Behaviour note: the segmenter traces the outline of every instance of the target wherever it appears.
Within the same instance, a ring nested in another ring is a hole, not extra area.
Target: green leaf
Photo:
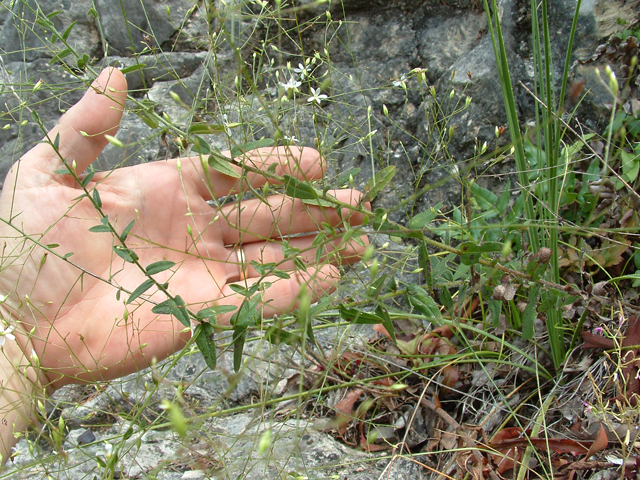
[[[285,330],[274,325],[269,328],[265,334],[265,339],[271,343],[275,345],[281,344],[294,345],[300,344],[302,340],[300,336],[286,331]]]
[[[331,207],[334,205],[329,201],[322,199],[323,194],[307,182],[299,180],[297,178],[284,174],[284,180],[285,192],[288,196],[302,200],[306,204],[327,207]]]
[[[47,19],[51,19],[59,15],[64,11],[61,10],[56,10],[46,14],[46,17]],[[53,23],[51,23],[51,27],[54,27]]]
[[[240,308],[232,317],[230,324],[234,327],[233,338],[232,340],[234,345],[234,371],[237,373],[240,369],[242,365],[242,360],[244,344],[246,339],[246,334],[248,327],[255,323],[257,316],[256,308],[258,304],[254,301],[250,300],[243,302]]]
[[[409,229],[421,229],[432,222],[437,216],[437,211],[442,207],[442,201],[435,206],[423,212],[419,213],[410,219],[408,225]]]
[[[454,310],[454,302],[448,289],[449,288],[443,287],[440,291],[440,300],[445,308],[449,314],[453,314]]]
[[[347,185],[351,177],[356,177],[360,173],[361,169],[356,167],[351,167],[345,171],[341,172],[336,179],[336,183],[338,186]]]
[[[217,305],[212,307],[211,307],[197,311],[196,318],[203,320],[208,319],[212,323],[217,323],[217,316],[226,313],[234,312],[239,308],[232,305]]]
[[[175,264],[175,262],[163,260],[163,261],[154,262],[146,267],[145,271],[147,275],[153,275],[172,268]]]
[[[82,56],[77,59],[76,63],[77,67],[81,70],[85,68],[91,58],[85,53]]]
[[[356,324],[380,324],[384,322],[383,318],[376,314],[365,312],[352,308],[348,308],[341,304],[339,308],[340,317],[349,322]]]
[[[131,303],[148,290],[156,284],[152,279],[147,279],[140,285],[134,290],[126,302],[127,305]]]
[[[640,155],[635,155],[627,152],[623,150],[620,151],[621,157],[621,165],[623,174],[623,178],[629,183],[633,183],[636,179],[640,170]]]
[[[422,288],[416,285],[412,284],[407,287],[409,301],[412,306],[427,318],[427,320],[440,326],[442,317],[439,306],[431,296]]]
[[[185,327],[190,327],[190,322],[189,315],[184,302],[180,296],[177,296],[173,299],[170,298],[152,308],[152,312],[156,314],[172,315],[180,321]]]
[[[123,246],[117,245],[113,247],[113,251],[120,257],[124,260],[129,263],[135,263],[139,258],[137,254],[133,251]]]
[[[382,320],[382,324],[388,333],[394,343],[396,342],[395,329],[389,314],[385,308],[380,305],[376,306],[376,312]]]
[[[68,38],[72,30],[75,26],[77,24],[78,20],[76,19],[66,28],[62,35],[62,39],[65,40]]]
[[[90,228],[89,227],[89,232],[96,233],[111,233],[111,228],[107,225],[97,225]]]
[[[195,328],[194,335],[196,344],[200,350],[207,365],[211,370],[215,369],[217,361],[215,340],[212,337],[214,333],[214,326],[206,322],[202,322]]]
[[[217,171],[233,178],[240,178],[241,174],[234,168],[227,157],[224,157],[221,153],[213,152],[208,158],[208,163],[209,167],[214,169]]]
[[[94,202],[97,207],[98,208],[102,208],[102,203],[100,195],[97,189],[98,188],[94,188],[93,193],[93,198]]]
[[[245,153],[255,149],[273,146],[275,142],[272,138],[263,138],[255,141],[251,141],[241,145],[235,146],[232,148],[230,153],[233,158],[241,156]]]
[[[135,222],[135,218],[127,225],[119,237],[121,241],[121,242],[125,242]]]
[[[510,181],[508,180],[500,196],[497,200],[496,205],[496,209],[503,217],[506,213],[506,209],[508,205],[511,196],[510,185]]]
[[[532,339],[534,334],[534,326],[537,315],[537,309],[538,299],[541,288],[540,284],[534,283],[530,287],[527,304],[522,315],[522,335],[524,339]]]
[[[196,135],[194,138],[194,142],[192,150],[199,154],[204,155],[209,155],[212,151],[212,149],[208,142],[201,137]],[[218,153],[220,153],[219,151],[218,149]]]
[[[377,208],[374,213],[373,224],[375,230],[380,231],[389,231],[394,230],[390,223],[388,222],[387,217],[388,213],[385,209]]]
[[[132,436],[134,432],[133,427],[130,426],[126,431],[123,436],[123,440],[127,440],[128,439]]]
[[[60,61],[73,52],[71,48],[65,48],[65,49],[61,51],[57,54],[49,61],[49,65],[51,65],[55,63]]]
[[[121,69],[121,73],[126,74],[138,71],[143,69],[146,68],[146,64],[142,63],[138,63]]]
[[[189,127],[188,132],[190,134],[215,134],[224,133],[227,128],[234,128],[241,125],[240,123],[214,124],[194,123]]]
[[[419,243],[418,250],[418,264],[421,269],[422,267],[423,274],[426,280],[428,286],[432,291],[433,281],[429,254],[425,241]]]
[[[304,200],[315,199],[319,199],[319,192],[307,182],[298,180],[297,178],[284,174],[284,180],[285,192],[288,196]]]
[[[503,244],[499,242],[486,242],[481,245],[478,245],[470,241],[468,241],[461,244],[458,248],[462,252],[461,259],[461,263],[468,265],[472,265],[478,263],[482,254],[485,253],[489,253],[502,252]]]
[[[393,178],[396,172],[396,168],[393,164],[376,173],[374,177],[370,179],[364,188],[365,192],[365,200],[372,201],[385,187]]]
[[[143,113],[137,112],[136,112],[139,118],[148,126],[153,129],[157,129],[159,125],[157,121],[150,116]]]
[[[471,191],[476,201],[482,210],[486,211],[494,208],[497,203],[498,198],[494,193],[487,189],[482,187],[476,183],[471,184]]]
[[[386,275],[381,275],[373,281],[367,287],[367,293],[368,297],[374,299],[378,297],[384,288],[389,277]]]
[[[498,327],[500,324],[500,317],[502,309],[502,301],[498,300],[491,300],[488,302],[489,310],[491,313],[492,323],[494,327]]]
[[[81,179],[81,185],[85,188],[92,179],[96,172],[95,171],[91,171]]]

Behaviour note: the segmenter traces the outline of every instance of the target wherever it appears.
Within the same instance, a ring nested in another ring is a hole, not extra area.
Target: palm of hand
[[[101,223],[101,214],[72,176],[51,173],[60,165],[59,155],[50,145],[40,144],[26,155],[6,179],[0,203],[0,218],[12,224],[0,223],[0,235],[6,243],[5,258],[21,257],[3,269],[0,287],[9,293],[4,308],[31,334],[18,337],[24,351],[33,348],[53,388],[71,381],[112,378],[146,367],[153,358],[162,359],[179,348],[190,338],[190,332],[172,316],[152,314],[151,308],[168,297],[154,286],[145,293],[145,299],[125,304],[130,293],[148,278],[141,268],[164,259],[175,263],[174,267],[152,277],[160,283],[168,282],[168,292],[180,296],[196,310],[219,302],[238,306],[243,300],[228,285],[237,281],[256,282],[258,275],[251,267],[241,266],[235,246],[243,242],[246,261],[273,262],[292,270],[293,264],[284,260],[281,247],[268,239],[315,230],[322,221],[339,226],[342,216],[281,197],[270,197],[269,205],[253,200],[215,210],[206,202],[212,198],[206,184],[211,184],[224,195],[238,188],[236,179],[203,169],[198,158],[176,160],[135,166],[95,175],[86,188],[91,193],[95,187],[100,194],[101,210],[119,235],[134,220],[125,244],[138,256],[137,264],[127,263],[115,253],[113,247],[122,244],[113,233],[90,233],[88,229]],[[72,155],[80,173],[94,160],[106,143],[102,133],[115,133],[120,118],[126,84],[118,71],[106,70],[97,81],[114,87],[113,99],[90,91],[49,136],[60,134],[59,152],[65,159]],[[288,280],[274,278],[263,307],[267,316],[291,308],[303,283],[309,283],[315,296],[332,289],[337,273],[335,266],[328,264],[293,273]],[[254,152],[252,163],[259,168],[278,162],[279,171],[313,179],[322,174],[317,155],[307,149],[292,158],[291,151]],[[365,245],[364,241],[334,247],[346,254],[346,261],[355,261]],[[301,236],[291,241],[304,252],[311,248],[312,237]],[[335,193],[342,201],[356,203],[359,195],[348,190]],[[246,180],[257,186],[265,179],[252,175]],[[352,215],[350,223],[362,222],[361,216]],[[47,252],[41,245],[60,245]],[[59,257],[73,252],[66,260]],[[202,180],[208,174],[210,183]],[[79,135],[78,129],[90,136]]]

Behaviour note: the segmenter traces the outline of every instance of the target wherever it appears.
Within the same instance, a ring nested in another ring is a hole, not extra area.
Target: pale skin
[[[115,135],[122,116],[127,90],[125,77],[116,69],[107,69],[98,77],[81,101],[69,110],[44,140],[21,158],[6,177],[0,199],[0,301],[1,328],[13,327],[14,340],[6,337],[0,356],[0,453],[4,463],[16,441],[13,433],[27,428],[33,416],[34,400],[69,383],[108,380],[138,371],[184,347],[192,332],[172,316],[151,313],[153,306],[168,296],[154,287],[128,306],[124,304],[130,293],[147,278],[139,266],[124,261],[112,251],[119,242],[112,234],[88,232],[101,218],[95,207],[73,176],[53,173],[63,166],[63,157],[81,177],[107,144],[104,134]],[[246,189],[238,179],[203,166],[200,157],[186,157],[118,169],[94,175],[86,189],[98,189],[104,213],[119,234],[132,220],[136,220],[125,245],[137,254],[142,267],[166,259],[177,265],[153,277],[161,283],[167,282],[170,295],[180,295],[193,312],[216,305],[240,305],[244,299],[230,288],[230,284],[251,285],[258,281],[272,284],[262,293],[261,313],[265,318],[294,310],[304,289],[312,300],[334,290],[339,279],[339,264],[357,262],[369,243],[363,234],[343,243],[338,235],[326,242],[320,264],[316,263],[316,247],[311,244],[324,223],[340,231],[363,223],[364,217],[361,193],[348,189],[329,192],[344,205],[340,210],[307,205],[285,196],[271,195],[266,202],[256,199],[230,203],[216,210],[206,201]],[[253,169],[264,170],[276,163],[275,176],[286,174],[305,180],[321,179],[325,165],[317,151],[308,148],[278,147],[249,152],[243,161]],[[262,277],[250,263],[274,263],[291,278]],[[304,270],[284,256],[281,239],[290,235],[289,246],[299,249]],[[267,180],[263,175],[245,170],[246,180],[259,189]],[[232,312],[218,317],[217,323],[228,326]],[[58,257],[73,252],[67,261]],[[51,144],[58,138],[57,151]],[[117,300],[118,288],[124,289]]]

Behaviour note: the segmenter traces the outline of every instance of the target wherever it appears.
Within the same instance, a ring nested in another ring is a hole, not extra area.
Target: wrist
[[[0,454],[2,458],[0,466],[6,462],[16,441],[15,433],[23,431],[33,423],[35,408],[38,399],[44,399],[44,377],[37,364],[37,357],[32,357],[25,352],[31,352],[31,343],[26,335],[16,329],[12,329],[8,326],[6,312],[0,311],[0,326],[3,330],[0,349]]]

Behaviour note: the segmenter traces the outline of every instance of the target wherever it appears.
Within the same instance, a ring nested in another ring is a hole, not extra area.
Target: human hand
[[[44,141],[27,153],[8,173],[0,199],[0,238],[2,250],[0,293],[7,297],[0,305],[0,313],[15,329],[16,340],[27,357],[33,348],[41,368],[40,380],[50,391],[67,383],[115,378],[143,368],[183,347],[192,334],[173,316],[152,314],[152,307],[168,298],[155,286],[129,305],[124,305],[129,295],[116,296],[118,289],[131,293],[148,278],[140,268],[161,260],[175,262],[175,266],[152,277],[161,284],[167,282],[170,295],[180,295],[192,311],[216,305],[240,305],[244,298],[231,290],[231,284],[250,285],[259,280],[271,284],[263,294],[263,315],[267,317],[294,309],[302,287],[308,289],[313,300],[334,289],[339,276],[337,264],[357,261],[368,243],[365,235],[345,243],[337,236],[326,243],[322,262],[316,265],[316,248],[312,243],[323,222],[337,229],[363,223],[364,216],[347,208],[335,209],[311,206],[284,196],[239,201],[214,209],[206,201],[212,199],[211,185],[217,198],[246,189],[246,182],[259,189],[267,180],[259,173],[247,173],[243,181],[204,167],[199,156],[151,163],[95,174],[85,187],[90,193],[98,189],[102,213],[119,234],[134,220],[125,245],[137,254],[139,265],[126,262],[113,251],[120,242],[115,234],[89,232],[90,228],[100,224],[101,214],[73,175],[53,173],[63,167],[62,157],[81,176],[108,143],[103,134],[116,135],[126,98],[126,79],[117,69],[104,70],[79,103],[69,110]],[[308,148],[280,147],[247,152],[245,163],[261,171],[276,163],[276,176],[286,174],[305,180],[321,178],[325,166],[317,151]],[[280,270],[287,270],[291,278],[263,277],[249,264],[253,261],[263,264],[275,262]],[[290,236],[289,245],[300,250],[305,269],[284,256],[280,239]],[[358,206],[362,194],[351,189],[329,192],[345,204]],[[231,313],[218,317],[218,323],[228,323]]]

